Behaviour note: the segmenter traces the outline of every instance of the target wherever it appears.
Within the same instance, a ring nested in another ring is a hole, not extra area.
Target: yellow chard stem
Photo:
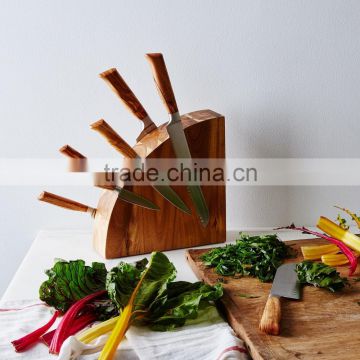
[[[120,343],[124,337],[132,319],[134,305],[135,299],[149,268],[147,268],[143,273],[129,300],[128,304],[126,305],[118,319],[113,330],[102,351],[98,359],[99,360],[112,360]]]
[[[303,256],[305,260],[315,260],[320,259],[322,255],[329,254],[337,254],[340,250],[337,245],[332,244],[328,244],[330,245],[307,246],[302,246],[301,249]]]
[[[343,265],[348,263],[349,261],[345,255],[341,254],[327,254],[322,256],[321,255],[321,259],[324,264],[331,266],[338,266]]]
[[[318,221],[317,227],[326,233],[331,237],[335,238],[341,241],[345,244],[350,248],[360,253],[360,238],[354,234],[349,231],[345,230],[338,225],[327,218],[321,216]]]
[[[90,343],[92,341],[98,337],[111,331],[114,327],[116,323],[120,316],[115,316],[117,317],[112,318],[94,326],[82,332],[77,336],[76,336],[78,340],[86,344]]]

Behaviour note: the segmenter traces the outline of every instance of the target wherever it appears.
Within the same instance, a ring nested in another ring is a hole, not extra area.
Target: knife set
[[[104,181],[104,172],[94,176],[94,185],[103,189],[96,209],[66,198],[44,191],[38,199],[71,210],[89,212],[94,218],[93,246],[104,258],[114,258],[145,253],[224,242],[226,235],[226,209],[225,184],[202,186],[198,180],[183,184],[159,183],[133,184]],[[157,127],[137,98],[116,69],[106,71],[99,75],[111,88],[132,114],[143,123],[143,129],[137,139],[137,144],[133,148],[103,119],[92,124],[91,128],[101,135],[125,158],[124,166],[131,160],[140,162],[146,160],[156,164],[162,159],[181,159],[191,164],[192,159],[225,159],[225,125],[223,116],[210,110],[200,110],[180,116],[170,80],[162,54],[146,54],[151,67],[154,80],[160,96],[170,117],[170,121]],[[71,160],[71,171],[87,171],[86,157],[68,145],[59,150]]]

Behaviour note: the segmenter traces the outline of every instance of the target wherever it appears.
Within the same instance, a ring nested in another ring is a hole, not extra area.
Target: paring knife
[[[58,150],[69,159],[69,171],[72,172],[86,172],[87,170],[87,158],[69,145],[65,145]]]
[[[92,129],[97,131],[106,138],[107,141],[118,151],[124,156],[131,159],[141,159],[132,147],[113,129],[111,127],[105,120],[102,119],[90,125]],[[166,185],[159,185],[152,183],[153,188],[157,191],[166,199],[179,209],[188,214],[191,213],[189,209],[179,196],[170,186]]]
[[[38,200],[52,204],[57,206],[75,211],[83,212],[91,214],[91,215],[94,219],[96,214],[96,209],[78,202],[49,192],[44,191],[39,195]]]
[[[119,198],[124,201],[147,208],[153,210],[159,210],[159,207],[149,200],[141,196],[123,188],[115,185],[108,181],[104,180],[106,174],[102,173],[94,173],[94,185],[101,188],[108,190],[116,190],[119,194]],[[77,151],[68,145],[64,145],[59,151],[70,158],[76,160],[86,160],[86,157],[81,154]],[[81,161],[80,164],[80,170],[78,164],[73,164],[77,169],[71,171],[86,171],[86,169],[81,168]]]
[[[280,331],[281,309],[281,297],[299,300],[300,298],[300,285],[296,271],[296,263],[282,264],[277,270],[275,276],[269,296],[265,306],[261,320],[259,325],[259,329],[269,335],[279,335]]]
[[[159,207],[156,205],[151,201],[140,195],[126,189],[122,187],[111,184],[110,183],[109,185],[107,181],[103,182],[97,180],[99,175],[99,173],[96,173],[95,176],[95,186],[102,188],[106,190],[110,190],[118,192],[118,197],[122,200],[126,202],[146,208],[152,210],[159,210]],[[100,173],[102,175],[104,175],[104,173]]]
[[[151,66],[155,83],[157,87],[160,96],[170,116],[170,120],[167,126],[167,131],[172,142],[173,148],[177,158],[191,160],[191,154],[183,128],[176,101],[170,80],[164,60],[163,55],[159,53],[146,54],[147,59]],[[199,183],[194,184],[196,185],[187,185],[188,190],[191,198],[201,222],[204,227],[209,223],[209,211]]]
[[[139,141],[147,134],[157,128],[156,126],[140,102],[132,91],[114,67],[100,74],[100,77],[106,81],[112,89],[119,97],[131,113],[136,116],[139,120],[143,122],[144,127],[137,139]]]

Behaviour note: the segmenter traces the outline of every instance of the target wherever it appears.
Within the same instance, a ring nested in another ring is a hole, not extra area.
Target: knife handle
[[[112,89],[119,97],[130,112],[143,122],[144,128],[144,133],[149,133],[156,128],[156,126],[140,102],[121,76],[115,67],[108,70],[100,74],[100,77],[107,82]]]
[[[158,90],[160,96],[169,114],[173,114],[178,112],[178,109],[171,83],[167,70],[163,56],[161,53],[151,53],[146,55],[146,57],[151,66],[154,80]]]
[[[89,212],[93,216],[95,215],[96,209],[90,207],[81,203],[72,200],[67,198],[62,197],[58,195],[48,192],[44,191],[39,195],[38,200],[46,202],[60,207],[76,211],[83,212]]]
[[[60,152],[66,156],[70,158],[79,159],[85,159],[86,157],[70,146],[69,145],[65,145],[59,149]]]
[[[263,332],[270,335],[279,335],[280,331],[281,309],[281,302],[279,297],[273,296],[270,295],[267,300],[262,316],[261,321],[260,319],[259,329]]]
[[[101,119],[93,124],[91,124],[91,128],[99,133],[106,138],[107,141],[118,151],[126,157],[133,159],[137,157],[137,153],[132,148],[106,121]]]

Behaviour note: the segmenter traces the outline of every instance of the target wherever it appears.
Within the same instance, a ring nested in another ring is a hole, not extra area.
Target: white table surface
[[[82,259],[87,262],[98,261],[105,262],[107,268],[109,269],[114,266],[121,260],[133,262],[149,255],[140,255],[119,259],[105,260],[97,253],[92,248],[92,236],[90,230],[42,230],[38,234],[9,285],[0,302],[30,299],[38,299],[38,291],[40,284],[47,278],[43,271],[52,267],[55,258],[60,258],[66,260]],[[193,281],[197,280],[187,263],[185,259],[184,249],[179,250],[167,251],[165,253],[174,264],[178,272],[177,278],[180,280]],[[283,240],[304,239],[312,238],[312,236],[293,231],[283,231],[278,231],[279,238]],[[244,229],[243,231],[254,234],[259,233],[274,233],[268,228],[261,229]],[[239,231],[227,231],[227,242],[231,242],[235,240]],[[216,246],[222,246],[225,244],[219,244]]]

